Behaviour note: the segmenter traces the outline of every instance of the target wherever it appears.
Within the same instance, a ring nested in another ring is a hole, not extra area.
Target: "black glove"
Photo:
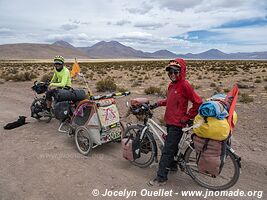
[[[180,119],[180,123],[183,125],[188,125],[189,127],[193,125],[193,119],[190,119],[186,120],[182,119],[181,121]]]
[[[191,120],[188,120],[187,124],[189,127],[193,126],[193,121],[194,123],[193,119],[189,119]]]
[[[152,110],[158,107],[159,105],[156,103],[152,104],[148,107]]]

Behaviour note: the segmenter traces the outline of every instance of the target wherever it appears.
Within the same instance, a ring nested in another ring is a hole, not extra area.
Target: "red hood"
[[[179,63],[180,67],[180,72],[178,78],[177,76],[177,81],[185,80],[186,72],[186,63],[182,58],[178,58],[174,60]]]

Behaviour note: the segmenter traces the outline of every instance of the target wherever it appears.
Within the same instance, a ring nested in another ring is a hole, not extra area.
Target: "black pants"
[[[48,90],[46,93],[46,100],[51,101],[52,101],[52,97],[54,97],[57,90],[58,89],[51,89],[53,90]]]
[[[176,164],[174,161],[174,155],[175,157],[178,151],[178,144],[181,139],[183,132],[182,133],[182,128],[174,125],[167,125],[167,132],[168,134],[166,138],[164,146],[162,151],[162,155],[160,160],[159,167],[157,174],[157,177],[159,181],[164,181],[168,179],[167,176],[170,168],[175,166]]]

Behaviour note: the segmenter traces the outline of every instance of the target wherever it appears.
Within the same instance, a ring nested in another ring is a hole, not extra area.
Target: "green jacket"
[[[57,87],[67,87],[65,86],[71,87],[71,82],[70,73],[68,69],[64,66],[62,70],[59,72],[55,70],[54,69],[54,74],[51,81],[50,86]]]

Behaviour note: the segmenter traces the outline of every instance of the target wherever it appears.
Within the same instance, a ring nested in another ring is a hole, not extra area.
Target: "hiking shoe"
[[[42,115],[45,117],[52,117],[52,115],[51,111],[46,110],[42,112]]]
[[[159,178],[154,178],[156,179],[150,180],[147,184],[147,185],[153,187],[157,187],[161,186],[166,185],[167,181],[166,180],[164,181],[157,179]]]

